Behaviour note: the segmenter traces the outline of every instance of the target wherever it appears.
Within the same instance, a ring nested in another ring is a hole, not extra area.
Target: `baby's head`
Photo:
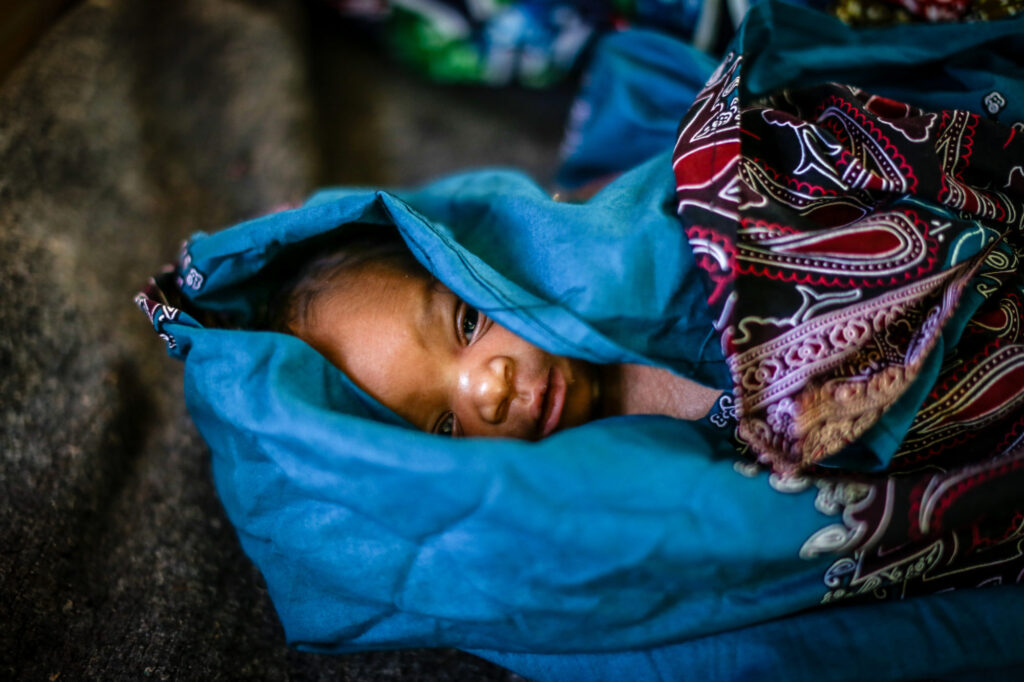
[[[490,436],[537,440],[563,428],[579,425],[596,417],[599,396],[597,367],[584,361],[553,355],[517,336],[468,304],[430,274],[415,260],[396,231],[377,226],[358,231],[346,242],[308,260],[277,299],[271,315],[273,328],[293,334],[309,343],[364,390],[407,421],[425,431],[452,436]]]

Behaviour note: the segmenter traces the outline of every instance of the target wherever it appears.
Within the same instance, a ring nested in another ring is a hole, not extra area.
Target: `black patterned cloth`
[[[1024,531],[1024,282],[1019,265],[1024,252],[1024,123],[1002,123],[967,110],[928,111],[835,82],[754,98],[743,86],[743,57],[729,54],[680,125],[674,158],[679,214],[707,279],[708,302],[715,311],[734,382],[734,395],[725,395],[707,419],[735,436],[738,448],[779,475],[780,487],[818,486],[817,509],[838,518],[806,542],[801,555],[838,554],[824,579],[829,591],[822,601],[892,599],[971,585],[1017,583],[1024,565],[1019,547]],[[986,99],[1003,104],[1016,94],[998,92]]]
[[[928,112],[848,86],[830,84],[781,93],[745,106],[737,95],[741,58],[725,61],[683,123],[675,157],[680,216],[710,281],[708,303],[718,311],[741,414],[739,432],[763,460],[782,472],[810,466],[857,444],[898,469],[933,460],[987,459],[1014,450],[1024,414],[1024,349],[1020,336],[1019,229],[1024,216],[1024,139],[1016,127],[996,123],[966,111]]]

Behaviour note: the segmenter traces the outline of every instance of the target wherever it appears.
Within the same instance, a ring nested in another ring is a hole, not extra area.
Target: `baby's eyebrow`
[[[420,346],[428,350],[428,340],[437,327],[437,315],[440,308],[437,304],[435,288],[428,283],[420,288],[420,294],[419,309],[415,326],[416,340]]]

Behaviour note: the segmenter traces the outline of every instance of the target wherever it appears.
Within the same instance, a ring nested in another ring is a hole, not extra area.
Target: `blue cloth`
[[[570,655],[543,655],[477,651],[473,652],[533,680],[551,680],[561,682],[618,682],[622,680],[658,680],[695,679],[710,682],[781,680],[788,682],[848,682],[940,679],[952,682],[1018,680],[1024,671],[1019,650],[1020,613],[1024,605],[1024,586],[1012,586],[938,594],[925,599],[808,612],[746,628],[648,650]]]
[[[537,679],[660,679],[685,674],[696,679],[886,679],[880,665],[909,678],[1023,664],[1015,639],[1021,588],[959,593],[879,606],[814,610],[825,591],[824,574],[836,556],[807,550],[807,541],[830,522],[815,506],[813,488],[780,493],[765,474],[750,476],[737,469],[729,443],[709,425],[651,417],[610,418],[557,434],[539,443],[444,439],[415,431],[363,392],[304,342],[272,332],[204,328],[184,312],[160,305],[147,309],[173,354],[184,359],[187,406],[212,451],[215,483],[246,552],[261,569],[290,643],[313,651],[340,652],[394,647],[453,646],[475,651]],[[658,364],[713,385],[725,386],[728,378],[703,300],[706,295],[674,212],[673,179],[665,152],[620,177],[586,205],[560,205],[518,174],[492,171],[464,174],[412,191],[332,190],[318,194],[305,206],[190,240],[179,267],[182,290],[196,305],[249,318],[268,290],[257,276],[286,246],[353,223],[395,224],[418,259],[458,294],[511,330],[553,352],[600,362],[640,361]],[[814,36],[804,35],[812,16],[789,7],[784,21],[772,3],[757,6],[745,33],[766,43],[741,43],[744,52],[774,54],[762,82],[781,83],[780,74],[827,70],[813,42],[847,34],[824,17],[814,15]],[[921,658],[897,659],[905,647],[919,647]]]
[[[314,196],[303,208],[267,216],[212,235],[197,235],[188,245],[183,272],[184,290],[197,305],[249,317],[267,290],[246,282],[288,245],[354,222],[396,225],[419,260],[464,299],[521,336],[554,353],[599,362],[633,361],[659,364],[712,386],[728,387],[729,377],[704,299],[704,285],[671,204],[674,180],[665,154],[623,176],[585,205],[557,203],[522,174],[505,171],[482,171],[449,177],[420,190],[393,193],[368,190],[326,190]]]
[[[932,24],[912,24],[866,29],[850,27],[833,18],[783,2],[768,1],[752,8],[733,41],[732,48],[745,56],[743,87],[753,96],[796,85],[802,86],[831,81],[850,84],[929,110],[963,109],[989,116],[1007,124],[1024,121],[1024,99],[1021,95],[1024,53],[1024,16],[991,22]],[[1000,93],[1002,104],[993,109],[988,96],[992,92]]]
[[[634,29],[612,34],[602,39],[597,46],[581,90],[572,109],[557,180],[564,187],[574,189],[629,169],[672,146],[681,111],[686,111],[717,65],[717,60],[670,36],[647,30]]]
[[[763,478],[751,479],[734,472],[731,445],[706,425],[652,417],[619,418],[592,423],[537,442],[440,439],[408,428],[297,338],[269,332],[203,329],[179,315],[160,324],[186,362],[186,399],[194,420],[214,453],[214,474],[222,499],[246,550],[262,570],[290,640],[316,650],[336,651],[395,646],[444,645],[538,652],[584,651],[647,646],[754,622],[812,606],[820,596],[826,558],[800,559],[800,547],[824,522],[806,494],[781,497]],[[602,324],[636,348],[677,350],[669,362],[683,369],[721,368],[701,355],[716,350],[709,319],[698,326],[686,247],[677,220],[662,209],[672,192],[669,165],[661,158],[627,174],[583,207],[553,202],[520,176],[490,172],[458,176],[402,196],[368,191],[325,192],[303,208],[269,216],[190,242],[181,269],[183,287],[197,302],[221,311],[251,312],[254,297],[243,284],[284,245],[347,222],[394,222],[423,263],[465,298],[526,337],[541,338],[549,349],[594,359],[643,357],[593,331]],[[636,331],[664,314],[666,306],[679,312],[644,335]],[[785,519],[786,533],[765,532],[767,518]],[[500,270],[490,268],[475,253],[487,251]],[[593,279],[598,264],[615,273]],[[546,254],[533,247],[548,234]],[[618,260],[633,251],[633,263]]]

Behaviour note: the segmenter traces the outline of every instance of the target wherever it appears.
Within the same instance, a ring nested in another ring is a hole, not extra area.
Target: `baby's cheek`
[[[563,428],[578,426],[593,420],[595,416],[595,407],[598,397],[596,393],[596,368],[588,363],[575,360],[569,362],[573,378],[567,412],[564,416],[562,424]]]

